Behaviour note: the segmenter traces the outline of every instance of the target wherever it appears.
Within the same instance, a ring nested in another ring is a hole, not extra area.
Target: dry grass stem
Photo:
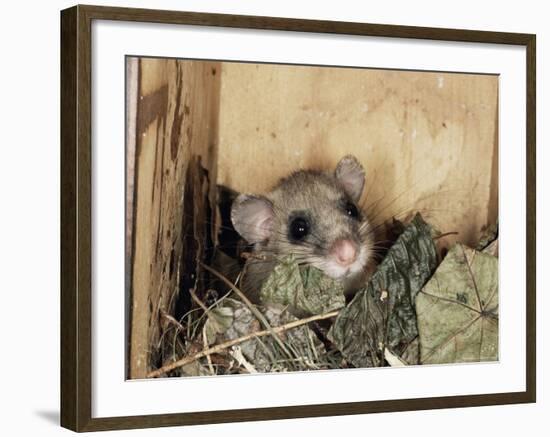
[[[336,310],[331,312],[302,319],[293,321],[280,326],[248,334],[244,336],[205,349],[191,356],[184,357],[172,363],[165,365],[158,369],[147,374],[148,378],[158,377],[179,367],[186,365],[206,356],[220,352],[228,348],[244,342],[251,339],[262,337],[268,335],[276,335],[286,331],[309,323],[313,321],[322,320],[337,316],[340,310]]]
[[[218,272],[214,269],[201,262],[200,264],[203,268],[209,272],[214,275],[228,286],[234,292],[238,295],[241,300],[245,303],[255,316],[272,336],[276,342],[286,354],[291,358],[292,354],[281,340],[275,333],[275,332],[268,321],[252,302],[251,302],[243,292],[224,276]]]

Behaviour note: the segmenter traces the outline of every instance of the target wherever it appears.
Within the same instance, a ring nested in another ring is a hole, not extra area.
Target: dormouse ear
[[[266,240],[271,236],[272,232],[274,216],[273,205],[266,197],[245,194],[241,194],[233,201],[231,212],[231,219],[234,227],[241,236],[250,243],[258,243]]]
[[[335,177],[341,184],[346,192],[353,201],[358,201],[361,196],[364,187],[365,179],[365,170],[355,157],[351,155],[348,155],[341,159],[336,168],[335,173]]]

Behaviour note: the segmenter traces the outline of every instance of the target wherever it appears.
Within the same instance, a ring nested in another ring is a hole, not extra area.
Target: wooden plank
[[[135,172],[136,134],[137,112],[139,92],[139,60],[135,57],[127,58],[126,65],[126,176],[126,200],[125,213],[126,217],[125,252],[125,308],[130,308],[132,276],[133,267],[132,262],[134,214]],[[130,319],[128,316],[125,321],[125,338],[129,338],[130,334]],[[126,343],[126,357],[128,357],[130,352],[130,342]],[[126,358],[126,367],[125,374],[129,374],[129,360]]]
[[[162,59],[150,59],[140,58],[139,63],[140,77],[136,127],[135,190],[134,209],[132,295],[130,349],[130,378],[144,378],[151,365],[160,359],[155,348],[162,333],[162,314],[172,313],[183,276],[193,272],[182,272],[180,268],[185,257],[184,232],[185,223],[188,218],[184,210],[185,196],[192,196],[197,211],[205,211],[207,206],[199,204],[204,198],[199,189],[211,190],[206,174],[200,171],[201,166],[209,170],[208,177],[215,178],[217,138],[217,125],[220,75],[218,63]],[[199,236],[205,234],[208,221],[203,218],[200,224],[193,229]],[[186,182],[190,180],[191,175],[203,185],[186,190]]]
[[[219,182],[239,191],[260,192],[268,190],[281,177],[298,168],[332,168],[344,154],[351,153],[357,156],[367,170],[367,183],[362,203],[374,222],[378,223],[395,215],[402,217],[408,212],[419,210],[444,232],[457,231],[461,242],[474,245],[482,226],[496,219],[498,210],[498,77],[489,75],[480,75],[258,64],[224,63],[223,68],[220,117]]]

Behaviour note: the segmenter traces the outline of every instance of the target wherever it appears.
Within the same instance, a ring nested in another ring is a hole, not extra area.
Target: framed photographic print
[[[525,34],[87,6],[76,6],[61,12],[61,255],[61,425],[76,431],[87,431],[535,402],[535,35]]]

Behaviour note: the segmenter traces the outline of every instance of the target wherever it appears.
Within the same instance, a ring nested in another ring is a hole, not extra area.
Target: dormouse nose
[[[356,244],[352,241],[348,239],[339,239],[333,244],[331,252],[336,260],[338,264],[346,267],[352,264],[356,260],[357,256],[357,248]]]

